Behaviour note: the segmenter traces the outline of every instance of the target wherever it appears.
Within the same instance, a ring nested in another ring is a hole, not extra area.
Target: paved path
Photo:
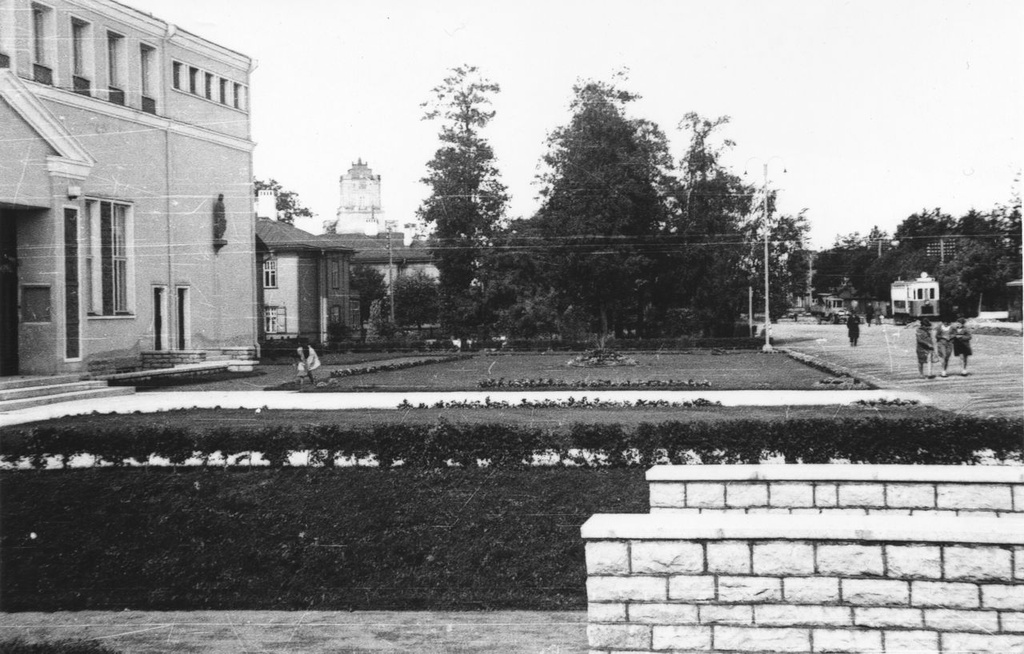
[[[1010,336],[974,335],[972,342],[973,354],[968,363],[969,377],[959,376],[960,363],[951,359],[948,378],[923,379],[919,376],[915,351],[914,327],[898,327],[890,324],[867,327],[862,325],[857,347],[850,347],[845,326],[822,325],[781,322],[773,326],[773,335],[784,347],[809,354],[828,362],[853,369],[883,387],[891,390],[917,392],[929,397],[936,406],[950,411],[1013,417],[1024,417],[1024,361],[1021,337]]]
[[[121,652],[135,654],[162,652],[203,652],[229,654],[283,652],[309,654],[368,652],[555,654],[586,654],[586,612],[503,611],[486,613],[452,612],[312,612],[293,611],[86,612],[0,613],[0,641],[20,636],[31,642],[67,639],[93,639]]]

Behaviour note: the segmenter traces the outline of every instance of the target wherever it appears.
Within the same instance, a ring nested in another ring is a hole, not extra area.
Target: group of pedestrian
[[[972,355],[971,334],[966,326],[966,319],[961,315],[954,323],[949,316],[940,319],[940,323],[933,328],[929,319],[921,317],[916,333],[916,351],[920,376],[927,378],[935,378],[933,366],[937,360],[941,365],[940,377],[947,377],[949,359],[954,356],[961,360],[961,376],[968,376],[968,358]],[[926,363],[928,368],[927,374],[924,372]]]

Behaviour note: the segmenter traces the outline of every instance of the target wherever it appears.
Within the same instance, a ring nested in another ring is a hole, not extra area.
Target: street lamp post
[[[766,161],[763,165],[763,176],[764,180],[763,191],[764,192],[763,203],[765,237],[764,242],[764,300],[765,306],[764,311],[765,315],[764,334],[765,342],[762,348],[763,352],[771,352],[773,349],[770,340],[769,330],[770,328],[769,295],[770,290],[769,281],[769,239],[770,229],[769,225],[768,192],[767,176],[768,164]]]

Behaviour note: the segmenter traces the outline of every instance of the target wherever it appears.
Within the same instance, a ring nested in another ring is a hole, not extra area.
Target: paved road
[[[888,389],[919,392],[931,398],[936,406],[951,411],[988,415],[1018,417],[1024,416],[1024,357],[1022,353],[1022,338],[1013,336],[975,335],[972,341],[974,355],[969,360],[969,377],[959,376],[960,363],[951,359],[948,378],[923,379],[919,376],[915,351],[914,328],[890,325],[861,326],[858,347],[850,347],[845,326],[781,322],[773,326],[773,336],[785,347],[812,355],[830,363],[850,368]]]

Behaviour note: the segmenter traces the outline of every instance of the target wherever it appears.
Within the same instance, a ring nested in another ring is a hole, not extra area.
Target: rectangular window
[[[198,68],[193,67],[189,67],[189,92],[194,94],[198,94],[199,84],[199,76],[200,72]]]
[[[114,313],[124,313],[128,311],[127,292],[127,268],[128,264],[127,249],[127,206],[115,204],[113,208],[112,227],[112,253],[113,273]]]
[[[221,78],[219,81],[219,102],[222,104],[228,104],[228,80]]]
[[[72,71],[75,76],[86,77],[85,49],[87,38],[88,24],[78,19],[72,19],[71,23],[72,31]]]
[[[124,52],[124,36],[109,31],[107,35],[108,67],[108,78],[110,87],[124,88],[124,66],[122,60]]]
[[[49,63],[48,41],[49,26],[52,10],[41,5],[32,4],[33,55],[35,64],[46,65]]]
[[[141,84],[142,96],[154,97],[154,69],[155,49],[145,44],[140,44],[140,56]]]
[[[72,79],[74,92],[87,96],[91,95],[91,55],[89,33],[89,24],[74,17],[71,22],[72,42]]]
[[[51,318],[50,286],[23,286],[21,294],[21,321],[27,323],[50,322]]]
[[[264,327],[265,333],[270,334],[285,333],[287,329],[286,320],[286,311],[284,307],[266,306],[264,309]]]
[[[151,46],[144,44],[140,44],[141,98],[141,107],[143,111],[152,114],[156,114],[156,90],[157,86],[156,79],[156,50]]]
[[[331,288],[336,290],[340,288],[340,264],[338,260],[335,259],[331,261],[330,278]]]
[[[53,85],[53,71],[50,66],[52,41],[52,9],[42,5],[32,4],[32,32],[33,80],[39,83]]]
[[[213,100],[213,84],[214,76],[209,73],[205,73],[205,98]]]
[[[233,104],[234,108],[244,110],[244,104],[242,95],[243,93],[243,85],[234,82],[233,87],[234,94],[233,95]]]
[[[108,77],[109,101],[122,106],[126,104],[125,92],[126,72],[126,64],[124,60],[125,52],[124,48],[125,38],[119,34],[107,32]]]
[[[87,210],[92,221],[90,242],[92,266],[98,261],[98,272],[94,267],[91,294],[92,312],[104,315],[124,315],[130,312],[129,282],[130,268],[129,249],[130,209],[128,205],[104,201],[87,201]]]
[[[263,269],[263,282],[264,288],[277,288],[277,259],[269,259],[264,262]]]
[[[182,90],[182,83],[183,69],[184,67],[182,63],[175,61],[172,65],[172,79],[173,89]]]

